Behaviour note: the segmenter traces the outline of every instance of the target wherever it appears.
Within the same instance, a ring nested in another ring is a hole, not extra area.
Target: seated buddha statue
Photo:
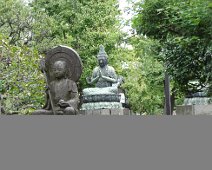
[[[87,110],[104,109],[109,108],[107,109],[114,108],[121,108],[122,106],[121,101],[120,103],[121,95],[122,94],[119,94],[118,88],[121,82],[116,73],[113,67],[108,65],[108,57],[102,45],[100,45],[100,49],[98,54],[97,57],[98,62],[98,66],[93,69],[92,76],[86,78],[87,83],[95,85],[95,87],[83,89],[82,101],[81,110]]]
[[[66,63],[63,61],[56,61],[53,66],[53,75],[55,76],[55,80],[52,81],[49,85],[48,89],[49,93],[47,93],[47,102],[43,109],[38,110],[33,113],[34,115],[38,114],[49,115],[56,114],[73,115],[77,114],[78,110],[77,111],[78,102],[79,102],[77,86],[75,82],[71,80],[66,77]]]
[[[78,110],[79,100],[78,90],[76,82],[80,78],[82,70],[82,66],[80,58],[76,52],[72,49],[68,47],[64,46],[58,46],[47,53],[45,60],[42,60],[40,68],[44,75],[46,79],[47,88],[46,91],[46,103],[42,109],[37,110],[32,113],[32,115],[74,115],[78,114]]]
[[[98,55],[97,54],[98,65],[100,65],[94,68],[94,69],[91,77],[87,77],[86,79],[88,84],[95,84],[95,87],[93,88],[87,88],[83,90],[83,94],[88,94],[86,95],[93,94],[113,94],[118,93],[118,89],[117,87],[118,81],[116,73],[113,67],[108,65],[107,55],[102,45],[100,45],[100,49]]]

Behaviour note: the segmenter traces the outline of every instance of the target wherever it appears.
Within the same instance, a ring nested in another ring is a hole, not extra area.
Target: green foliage
[[[52,36],[54,28],[53,24],[55,24],[54,20],[46,14],[41,10],[36,12],[31,8],[25,4],[22,0],[0,0],[1,5],[0,8],[0,33],[9,38],[9,44],[20,46],[24,44],[30,46],[37,46],[40,51],[42,50],[42,45],[46,45],[45,43],[47,40],[48,44],[52,44],[53,36]]]
[[[138,13],[134,20],[134,26],[139,34],[145,34],[151,38],[159,40],[161,44],[162,48],[159,58],[167,64],[167,69],[181,90],[187,93],[189,88],[188,84],[189,80],[198,80],[199,84],[198,87],[202,87],[211,82],[211,65],[212,43],[211,41],[212,37],[212,13],[211,2],[208,0],[191,0],[189,1],[185,0],[181,1],[171,0],[146,0],[143,4],[142,0],[137,7],[137,11]],[[194,92],[197,88],[197,87],[192,87]]]
[[[163,65],[157,61],[155,57],[157,48],[158,48],[158,43],[145,38],[142,36],[137,37],[133,37],[131,41],[134,46],[134,50],[128,54],[131,60],[128,59],[127,66],[129,66],[122,70],[126,78],[123,87],[126,91],[127,97],[128,97],[131,108],[134,112],[145,114],[162,114],[163,110],[164,93],[163,92]]]
[[[31,49],[25,46],[20,46],[20,47],[9,44],[6,38],[1,37],[0,38],[1,54],[0,61],[1,59],[0,71],[0,75],[2,83],[2,89],[1,91],[6,98],[5,102],[5,110],[9,113],[15,112],[24,114],[28,113],[42,104],[44,99],[44,94],[43,96],[44,88],[44,84],[43,77],[38,67],[39,60],[39,56],[37,51],[31,48]]]
[[[32,18],[31,18],[29,9],[25,7],[23,3],[19,0],[10,0],[4,1],[6,0],[0,0],[0,5],[1,3],[0,10],[0,32],[5,35],[9,37],[9,43],[12,44],[18,44],[24,41],[24,39],[28,37],[30,35],[28,35],[31,28],[31,26],[30,22],[32,22]]]

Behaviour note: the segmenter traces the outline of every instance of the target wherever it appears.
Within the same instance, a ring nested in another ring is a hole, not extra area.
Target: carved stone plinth
[[[98,94],[94,95],[83,95],[82,97],[82,101],[83,103],[87,103],[102,102],[120,102],[121,95],[119,94]]]
[[[190,98],[185,98],[184,101],[184,105],[206,105],[210,103],[211,98],[209,97],[194,97]]]
[[[120,109],[122,108],[122,104],[119,102],[92,102],[90,103],[83,103],[80,110],[88,110],[103,109]]]

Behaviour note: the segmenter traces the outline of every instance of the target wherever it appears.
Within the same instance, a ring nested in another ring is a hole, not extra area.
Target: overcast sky
[[[133,5],[132,3],[128,3],[127,0],[119,0],[119,7],[122,13],[122,17],[125,22],[126,22],[131,19],[132,19],[133,15],[132,7]],[[132,29],[131,26],[131,24],[130,22],[127,26],[125,25],[122,30],[125,32],[127,32],[129,35]],[[133,0],[134,3],[139,1],[137,0]]]

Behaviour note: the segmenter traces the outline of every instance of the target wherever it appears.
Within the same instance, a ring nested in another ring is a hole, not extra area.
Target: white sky
[[[131,19],[132,19],[133,15],[132,7],[133,5],[132,3],[128,3],[127,0],[119,0],[119,7],[121,11],[122,15],[123,22],[124,21],[126,21],[122,24],[124,24]],[[131,24],[130,21],[127,25],[123,25],[125,26],[121,29],[125,32],[129,34],[130,34],[132,30]],[[138,2],[138,0],[133,0],[133,3]]]

